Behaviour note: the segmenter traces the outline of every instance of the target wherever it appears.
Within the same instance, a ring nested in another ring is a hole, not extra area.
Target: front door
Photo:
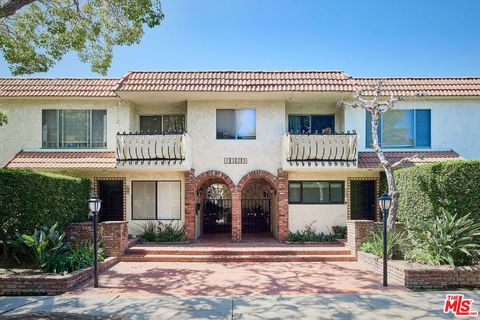
[[[99,214],[99,222],[108,221],[124,221],[123,185],[123,180],[102,180],[98,182],[99,196],[102,201],[102,205]]]
[[[375,220],[376,198],[376,194],[375,189],[376,181],[351,180],[350,182],[351,206],[351,219],[356,220]]]

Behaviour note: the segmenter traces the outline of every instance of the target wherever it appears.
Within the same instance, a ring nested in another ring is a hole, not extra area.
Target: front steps
[[[196,246],[186,245],[180,246],[150,245],[136,245],[126,250],[126,254],[121,259],[121,261],[130,262],[321,262],[344,261],[356,261],[356,257],[346,248],[342,244],[334,245],[316,245],[318,246],[287,245],[279,244],[275,246],[265,245],[233,245],[219,247],[204,245],[206,246]]]

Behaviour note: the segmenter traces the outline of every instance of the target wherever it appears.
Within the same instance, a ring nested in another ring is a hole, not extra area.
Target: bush
[[[30,234],[40,226],[49,225],[53,222],[57,222],[60,230],[70,223],[86,220],[88,212],[87,201],[90,195],[90,184],[88,180],[47,173],[39,173],[29,170],[0,169],[0,211],[2,215],[0,222],[0,244],[4,243],[16,234]]]
[[[168,223],[158,222],[154,222],[150,221],[145,223],[142,227],[141,233],[139,236],[139,240],[142,242],[180,242],[185,240],[184,235],[184,231],[183,227],[179,227],[176,223],[172,222]]]
[[[41,227],[40,229],[36,229],[32,235],[23,234],[19,237],[18,242],[29,248],[29,249],[34,261],[41,270],[45,271],[48,264],[58,256],[67,252],[70,248],[70,243],[63,241],[65,234],[61,234],[57,229],[57,223],[50,227]]]
[[[411,242],[411,249],[406,254],[406,259],[414,261],[434,265],[448,264],[451,266],[460,266],[476,264],[479,260],[480,240],[480,223],[477,223],[468,215],[461,217],[443,210],[441,215],[437,216],[433,223],[427,222],[421,222],[419,227],[409,231],[409,238]]]
[[[402,232],[397,231],[391,232],[390,230],[387,234],[387,257],[390,259],[401,259],[403,255],[403,249],[405,244],[404,235]],[[360,249],[365,252],[374,254],[379,257],[383,257],[383,232],[381,228],[375,228],[372,236],[364,242],[362,244]]]
[[[314,221],[311,223],[306,225],[305,229],[301,230],[297,230],[296,232],[289,232],[288,241],[293,242],[333,242],[337,240],[335,234],[326,234],[322,232],[318,233],[312,225],[316,222]]]
[[[480,211],[478,208],[480,201],[480,161],[476,160],[456,160],[432,164],[423,165],[395,170],[394,174],[400,194],[399,205],[397,216],[398,220],[404,223],[407,229],[418,228],[421,221],[433,223],[437,214],[441,213],[444,209],[460,217],[468,215],[475,221],[480,221]]]
[[[93,256],[94,253],[93,244],[83,244],[74,248],[74,249],[68,252],[58,255],[54,256],[53,258],[48,260],[45,266],[42,270],[43,272],[56,273],[72,272],[93,266],[94,261]],[[102,248],[98,248],[98,261],[100,262],[104,261],[105,256]]]
[[[345,239],[345,235],[347,234],[347,226],[343,226],[337,225],[339,226],[334,226],[333,225],[332,230],[335,235],[336,239]]]

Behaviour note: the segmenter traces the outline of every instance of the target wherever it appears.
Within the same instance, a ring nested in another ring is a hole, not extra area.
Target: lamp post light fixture
[[[97,244],[97,215],[101,208],[102,200],[97,197],[94,195],[88,200],[89,208],[93,216],[93,235],[94,257],[94,287],[97,288],[98,286],[98,267]]]
[[[388,213],[391,206],[392,200],[391,196],[389,196],[386,192],[378,197],[379,205],[381,209],[383,214],[382,218],[383,222],[383,286],[386,287],[388,286],[387,275],[387,260],[388,262],[387,255],[387,227]]]

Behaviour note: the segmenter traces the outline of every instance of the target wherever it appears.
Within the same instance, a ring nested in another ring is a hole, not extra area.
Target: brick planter
[[[128,247],[128,221],[109,221],[109,222],[98,223],[98,238],[107,256],[114,256],[118,257],[124,254],[125,249]],[[71,224],[67,227],[65,240],[71,242],[74,246],[85,243],[91,243],[93,238],[93,224],[89,221]]]
[[[17,275],[10,275],[0,276],[0,295],[57,295],[62,294],[70,290],[79,284],[93,277],[93,267],[85,269],[79,270],[66,275],[54,274]],[[108,269],[114,265],[120,260],[116,257],[111,257],[99,264],[99,270],[102,271]]]
[[[388,276],[400,282],[406,287],[413,289],[434,289],[480,287],[480,266],[458,267],[442,266],[436,267],[404,261],[394,260],[388,260]],[[382,258],[375,256],[375,255],[359,251],[358,254],[358,261],[362,263],[372,270],[380,273],[383,272],[383,267]]]

